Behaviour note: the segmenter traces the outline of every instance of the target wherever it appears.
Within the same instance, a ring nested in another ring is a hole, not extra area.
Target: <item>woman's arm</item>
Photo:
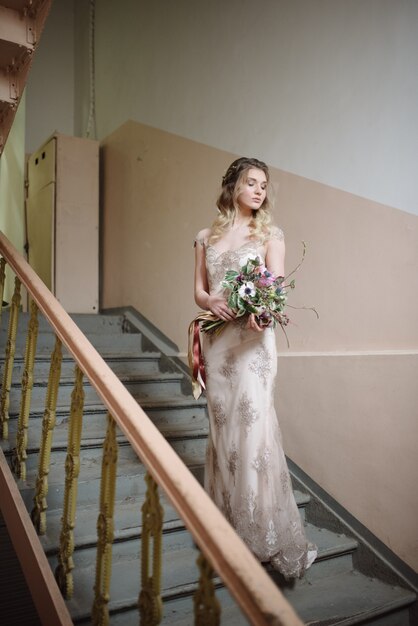
[[[208,235],[208,228],[198,233],[195,243],[195,279],[194,292],[196,304],[203,309],[209,310],[217,317],[225,321],[230,321],[235,318],[235,314],[228,306],[225,298],[221,295],[209,294],[209,287],[206,269],[205,256],[205,247],[203,243]]]
[[[266,247],[265,265],[269,271],[277,277],[280,276],[284,276],[285,244],[282,230],[278,229],[274,231],[274,236],[267,242]],[[265,330],[258,325],[254,314],[250,314],[248,320],[247,327],[257,332]]]
[[[267,243],[265,262],[265,264],[268,270],[277,277],[281,276],[285,277],[285,244],[283,236],[282,238],[272,237]]]
[[[208,303],[209,297],[209,290],[205,260],[205,248],[204,244],[206,232],[205,230],[199,232],[195,241],[195,268],[194,291],[195,303],[203,309],[209,309]]]

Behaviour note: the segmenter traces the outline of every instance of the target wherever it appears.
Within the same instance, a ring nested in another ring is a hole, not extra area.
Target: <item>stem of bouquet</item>
[[[281,320],[281,319],[280,315],[273,313],[272,314],[275,319],[280,326],[285,336],[287,344],[287,347],[290,348],[290,344],[289,339],[284,327],[284,323]],[[288,319],[286,318],[287,319],[286,324],[288,323]]]
[[[287,347],[290,348],[290,344],[288,336],[283,325],[281,323],[280,326],[285,336],[287,344]]]
[[[303,248],[302,257],[302,258],[298,265],[286,276],[284,280],[286,280],[287,281],[289,277],[295,273],[300,268],[304,261],[306,253],[306,245],[305,241],[302,241]]]
[[[224,328],[226,323],[224,320],[218,319],[214,321],[203,321],[201,328],[202,331],[211,334],[215,334],[217,335],[221,333]]]
[[[300,306],[294,306],[287,304],[286,305],[287,308],[297,309],[310,310],[314,312],[318,319],[320,318],[319,314],[315,308],[314,307]]]

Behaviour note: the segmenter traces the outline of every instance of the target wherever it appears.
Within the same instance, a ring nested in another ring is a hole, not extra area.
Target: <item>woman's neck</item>
[[[236,212],[235,215],[232,227],[234,229],[244,228],[249,226],[252,218],[252,213],[251,209],[247,210],[240,207]]]

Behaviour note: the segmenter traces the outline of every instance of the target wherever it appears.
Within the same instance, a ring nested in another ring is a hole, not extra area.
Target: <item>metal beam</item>
[[[3,150],[25,85],[35,49],[38,43],[53,0],[3,0],[0,9],[0,156]]]
[[[19,99],[20,93],[17,76],[13,74],[0,70],[0,101],[11,105],[15,105]],[[1,112],[0,117],[1,119]]]
[[[35,41],[35,19],[27,14],[25,15],[16,10],[2,6],[0,6],[0,39],[14,43],[19,46],[23,46],[33,50]]]

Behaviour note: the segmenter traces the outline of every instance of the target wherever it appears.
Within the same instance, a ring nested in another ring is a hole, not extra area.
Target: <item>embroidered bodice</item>
[[[234,270],[238,271],[246,261],[250,255],[255,255],[260,256],[262,262],[265,262],[265,252],[266,244],[258,240],[251,240],[244,243],[236,249],[220,252],[212,245],[200,239],[196,239],[200,244],[204,246],[206,255],[206,267],[210,293],[215,293],[219,292],[223,289],[221,284],[225,276],[226,270]],[[272,227],[270,238],[275,239],[283,240],[284,236],[283,231],[277,227]]]
[[[244,244],[237,249],[220,253],[211,245],[206,245],[206,266],[209,285],[210,293],[219,292],[223,289],[221,284],[225,276],[226,270],[234,270],[238,271],[246,261],[249,255],[259,255],[264,263],[264,246],[256,242],[249,242]]]

